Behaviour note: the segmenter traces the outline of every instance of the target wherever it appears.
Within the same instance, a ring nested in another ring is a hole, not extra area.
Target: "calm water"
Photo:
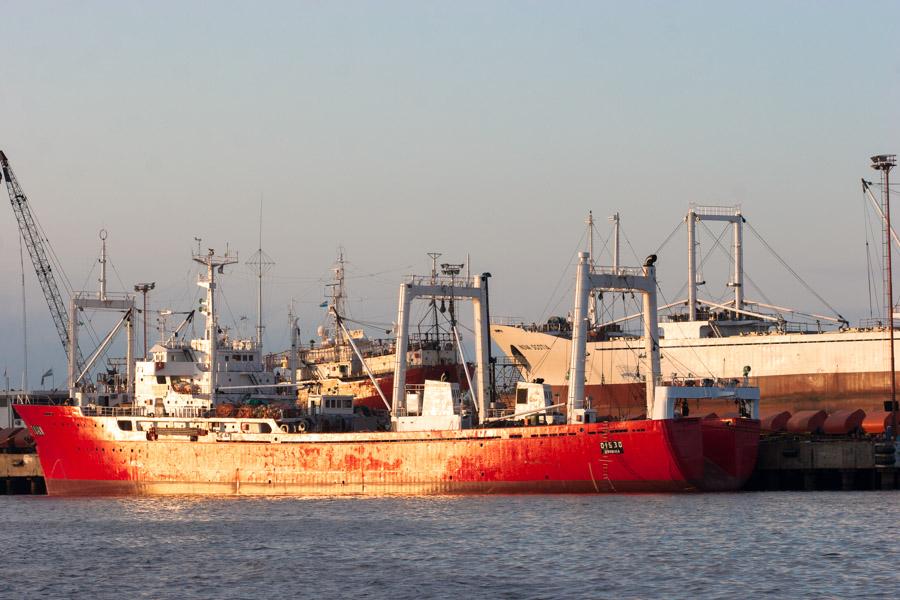
[[[2,559],[0,566],[0,596],[11,598],[392,598],[753,598],[897,598],[900,591],[900,492],[853,493],[756,493],[717,495],[560,496],[339,499],[224,499],[202,498],[127,499],[53,499],[44,497],[0,496]]]

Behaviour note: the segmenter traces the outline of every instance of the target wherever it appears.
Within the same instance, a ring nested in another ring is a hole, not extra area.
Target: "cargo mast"
[[[419,298],[436,301],[469,299],[473,304],[475,339],[475,377],[473,394],[479,421],[484,420],[490,397],[489,381],[490,341],[487,283],[490,273],[484,273],[464,279],[455,279],[463,265],[444,265],[452,269],[453,274],[436,277],[433,284],[431,276],[412,276],[410,280],[401,284],[399,295],[392,405],[391,415],[395,419],[406,412],[406,374],[407,370],[411,305],[414,299]]]
[[[734,289],[733,309],[736,317],[743,312],[744,304],[743,279],[743,227],[744,219],[742,215],[740,206],[731,207],[691,205],[685,220],[687,224],[688,254],[688,299],[689,321],[697,321],[697,261],[696,222],[701,221],[722,221],[732,224],[732,247],[733,269],[731,281],[727,285]]]
[[[647,364],[646,381],[646,400],[648,416],[654,413],[654,392],[660,373],[660,363],[657,312],[657,297],[655,267],[656,255],[649,256],[641,268],[592,268],[592,258],[586,253],[580,252],[577,270],[576,291],[573,315],[571,360],[567,404],[567,416],[569,424],[590,422],[596,417],[593,409],[585,406],[585,372],[587,325],[585,305],[595,290],[612,291],[637,291],[643,294],[644,341]]]

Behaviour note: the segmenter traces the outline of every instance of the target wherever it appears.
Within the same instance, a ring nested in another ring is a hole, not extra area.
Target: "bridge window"
[[[527,404],[528,400],[528,388],[520,388],[516,390],[516,404]]]

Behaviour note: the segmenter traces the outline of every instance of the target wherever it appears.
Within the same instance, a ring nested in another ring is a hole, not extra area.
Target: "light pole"
[[[881,172],[882,176],[883,211],[884,217],[884,237],[883,242],[885,266],[885,317],[887,321],[889,333],[890,379],[890,407],[893,438],[897,439],[897,403],[895,371],[894,332],[894,310],[892,272],[892,253],[891,242],[890,183],[889,172],[896,164],[896,155],[876,155],[871,158],[872,168]]]
[[[146,360],[148,350],[147,345],[148,327],[147,329],[148,307],[148,293],[155,288],[155,282],[135,284],[134,288],[135,292],[142,293],[143,297],[143,359]]]

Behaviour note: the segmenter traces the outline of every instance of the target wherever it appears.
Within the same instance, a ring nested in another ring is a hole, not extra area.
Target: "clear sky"
[[[427,251],[440,251],[452,263],[472,256],[474,270],[492,272],[492,313],[537,320],[569,310],[573,253],[583,242],[583,218],[592,209],[605,236],[607,215],[619,210],[629,242],[623,255],[630,264],[654,251],[682,219],[689,203],[741,204],[750,224],[828,301],[852,320],[868,316],[866,231],[859,177],[875,178],[868,156],[900,151],[900,2],[147,2],[3,2],[0,23],[0,140],[74,288],[95,288],[98,229],[107,228],[116,289],[156,280],[155,305],[186,310],[197,303],[190,253],[197,235],[206,247],[237,249],[243,262],[256,248],[258,210],[262,200],[265,251],[277,262],[266,285],[270,349],[283,347],[288,299],[296,298],[305,339],[321,321],[322,283],[341,245],[346,251],[353,314],[372,321],[392,322],[401,275],[428,270]],[[21,368],[21,310],[17,230],[10,208],[0,212],[0,363],[17,383]],[[51,366],[62,381],[65,360],[33,273],[27,270],[31,385]],[[748,232],[745,268],[771,301],[818,311],[826,310],[787,274]],[[228,320],[256,314],[250,269],[240,264],[224,280]],[[666,293],[674,295],[684,280],[684,230],[660,252],[659,275]],[[728,293],[710,258],[707,297]]]

